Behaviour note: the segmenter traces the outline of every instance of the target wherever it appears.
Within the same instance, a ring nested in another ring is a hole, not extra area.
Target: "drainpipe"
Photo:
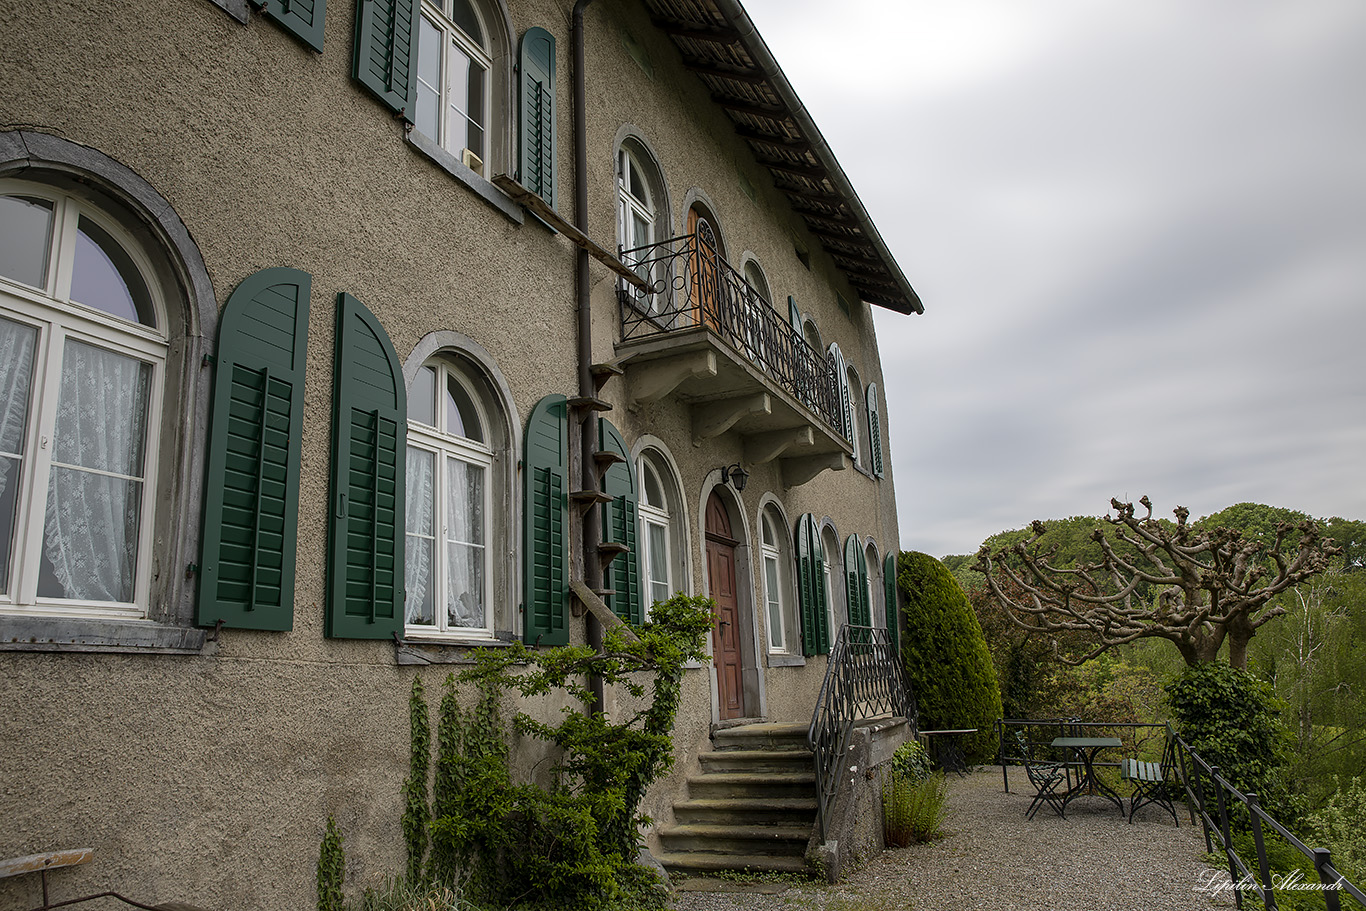
[[[588,236],[588,215],[585,60],[584,9],[592,0],[577,0],[571,13],[571,39],[573,62],[572,98],[574,162],[575,171],[574,209],[575,227]],[[590,370],[592,362],[592,320],[589,277],[589,254],[580,246],[576,258],[576,288],[579,397],[586,398],[596,397],[597,389]],[[584,583],[590,589],[596,591],[604,588],[601,563],[598,558],[597,546],[600,540],[601,506],[595,503],[586,511],[582,524],[582,546]],[[596,410],[586,409],[582,418],[580,444],[582,489],[597,489],[598,482],[593,455],[597,452],[598,418]],[[599,652],[602,647],[602,628],[596,616],[590,612],[586,614],[587,643]],[[602,678],[594,676],[589,680],[593,698],[592,711],[601,712],[605,703]]]

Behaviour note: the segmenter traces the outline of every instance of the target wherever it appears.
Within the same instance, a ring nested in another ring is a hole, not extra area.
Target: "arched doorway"
[[[720,496],[714,490],[708,498],[705,517],[706,556],[710,597],[714,600],[713,657],[717,675],[719,719],[724,720],[746,716],[744,689],[740,599],[737,584],[736,553],[739,542],[733,535],[729,514]]]
[[[726,255],[715,226],[715,219],[699,204],[694,204],[687,212],[687,230],[692,248],[689,260],[689,268],[691,275],[690,288],[693,304],[698,308],[700,319],[715,331],[720,332],[727,319],[723,311],[724,297],[721,263]]]

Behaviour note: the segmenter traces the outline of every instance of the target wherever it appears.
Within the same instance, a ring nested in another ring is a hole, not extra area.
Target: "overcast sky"
[[[1111,497],[1151,496],[1160,515],[1185,504],[1196,517],[1247,500],[1321,515],[1366,519],[1366,3],[1358,0],[852,0],[837,7],[814,0],[744,0],[746,8],[828,141],[927,310],[910,318],[874,307],[885,377],[902,546],[936,555],[973,552],[987,535],[1038,519],[1104,514]]]

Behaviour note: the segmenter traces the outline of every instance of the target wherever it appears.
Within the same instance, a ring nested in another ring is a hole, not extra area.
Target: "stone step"
[[[815,796],[815,770],[808,769],[801,772],[713,772],[688,777],[688,795],[693,798],[802,798]]]
[[[659,831],[660,843],[670,852],[695,852],[749,855],[803,855],[812,832],[812,825],[786,826],[762,825],[724,825],[691,824],[673,826]]]
[[[800,772],[812,768],[812,755],[809,751],[729,749],[700,754],[698,758],[704,772]]]
[[[800,856],[758,854],[754,855],[728,854],[709,852],[676,852],[666,851],[655,855],[665,868],[682,872],[753,871],[766,871],[800,873],[807,871],[804,858]]]
[[[815,822],[818,806],[815,796],[800,798],[762,798],[748,797],[726,798],[695,798],[673,803],[674,821],[679,825],[700,824],[720,824],[747,825],[766,824],[811,826]]]
[[[804,723],[783,723],[763,722],[716,730],[712,737],[713,751],[737,750],[798,750],[809,753],[807,738],[808,725]]]

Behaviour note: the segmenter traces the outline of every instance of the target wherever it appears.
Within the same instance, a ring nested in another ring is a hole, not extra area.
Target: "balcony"
[[[672,397],[690,404],[694,440],[700,442],[732,431],[742,436],[745,462],[753,465],[780,459],[785,487],[802,485],[826,469],[843,470],[849,466],[853,448],[844,435],[838,381],[832,360],[806,343],[801,334],[701,236],[694,234],[620,252],[620,258],[642,281],[643,287],[621,279],[618,284],[621,330],[617,362],[624,369],[633,407]]]

